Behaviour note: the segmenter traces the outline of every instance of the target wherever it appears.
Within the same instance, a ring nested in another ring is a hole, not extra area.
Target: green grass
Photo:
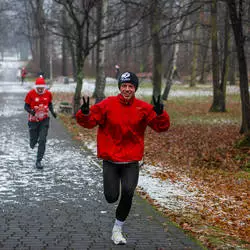
[[[189,125],[194,124],[208,125],[221,124],[236,124],[240,125],[238,120],[236,118],[234,119],[225,119],[221,118],[215,119],[211,119],[211,117],[201,116],[195,116],[195,115],[185,118],[181,118],[180,119],[178,114],[173,115],[173,113],[172,112],[168,112],[170,113],[170,117],[175,120],[175,124],[179,124],[180,125],[185,124]]]
[[[238,124],[240,127],[241,115],[240,104],[239,99],[236,94],[229,97],[231,98],[227,98],[226,109],[228,110],[225,112],[209,112],[209,108],[211,107],[212,103],[212,97],[202,96],[177,97],[173,97],[170,100],[164,101],[165,108],[169,114],[171,118],[171,120],[175,122],[175,124],[206,124],[210,125],[217,124]],[[142,99],[150,104],[151,96],[143,96]]]
[[[37,77],[26,77],[25,80],[27,82],[35,82]]]
[[[242,179],[250,180],[250,167],[247,169],[242,169],[242,171],[237,172],[236,175],[237,178]]]
[[[196,102],[197,104],[202,103],[211,103],[212,101],[212,100],[211,96],[205,96],[199,95],[201,96],[184,96],[178,97],[180,96],[174,97],[176,96],[170,97],[172,98],[168,101],[173,101],[180,105],[187,105],[189,101],[190,102]]]

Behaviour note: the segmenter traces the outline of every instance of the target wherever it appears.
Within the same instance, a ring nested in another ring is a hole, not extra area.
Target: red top
[[[22,69],[21,72],[21,76],[24,77],[26,76],[27,72],[25,69]]]
[[[121,94],[117,96],[109,97],[97,104],[93,105],[90,109],[90,115],[85,115],[79,110],[76,115],[77,122],[82,126],[90,129],[97,125],[99,125],[97,137],[97,153],[99,158],[116,162],[126,162],[139,161],[142,159],[144,151],[144,134],[147,126],[150,126],[154,130],[158,132],[168,131],[170,124],[169,116],[165,110],[161,115],[157,116],[153,108],[153,106],[145,102],[135,98],[130,99],[128,103]]]
[[[31,109],[34,109],[36,113],[33,117],[30,113],[28,118],[29,120],[30,121],[37,122],[43,120],[48,117],[49,117],[49,107],[48,109],[49,103],[53,102],[52,101],[52,95],[50,91],[46,90],[45,90],[43,94],[38,94],[35,89],[31,89],[27,94],[25,98],[25,103],[29,104]]]

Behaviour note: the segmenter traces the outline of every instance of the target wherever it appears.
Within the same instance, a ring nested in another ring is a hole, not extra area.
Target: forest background
[[[193,183],[208,195],[201,205],[176,215],[164,210],[165,214],[170,214],[177,223],[187,230],[193,233],[210,248],[220,249],[239,246],[243,248],[249,247],[249,158],[250,130],[249,71],[250,35],[250,10],[249,1],[241,0],[143,0],[2,0],[0,4],[0,49],[2,61],[10,53],[17,53],[21,61],[28,61],[27,68],[30,77],[36,77],[38,72],[44,72],[46,77],[52,82],[58,76],[63,76],[66,85],[67,79],[72,78],[76,85],[74,93],[69,96],[62,94],[54,97],[58,102],[67,101],[72,105],[72,115],[76,113],[81,103],[83,78],[91,77],[95,79],[95,89],[91,101],[105,99],[106,77],[116,77],[118,64],[120,72],[129,70],[137,73],[141,81],[151,85],[153,96],[162,95],[162,100],[172,119],[172,127],[168,134],[158,135],[148,131],[146,142],[146,153],[145,160],[154,165],[163,166],[155,174],[157,178],[168,178],[175,181],[183,175],[190,177]],[[213,93],[212,97],[194,99],[178,98],[174,100],[169,99],[169,94],[177,85],[179,89],[187,86],[193,90],[209,87]],[[228,95],[226,86],[237,86],[240,94]],[[73,120],[62,117],[69,129],[76,130]],[[89,132],[80,131],[84,140],[90,136]],[[154,154],[156,149],[160,152],[165,152],[158,155]],[[151,102],[151,98],[143,97],[146,101]]]

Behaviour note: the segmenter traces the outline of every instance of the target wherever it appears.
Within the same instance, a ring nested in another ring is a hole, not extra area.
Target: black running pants
[[[138,182],[139,172],[139,163],[137,162],[122,164],[118,164],[107,161],[103,161],[103,176],[104,194],[107,202],[112,203],[117,201],[120,196],[120,200],[118,206],[116,210],[116,219],[120,221],[125,221],[130,211],[132,203],[134,192]]]
[[[35,147],[36,143],[38,143],[37,160],[37,161],[41,161],[44,155],[46,146],[46,140],[48,132],[49,126],[49,118],[47,118],[43,120],[38,122],[28,122],[30,139],[30,147],[33,148]]]

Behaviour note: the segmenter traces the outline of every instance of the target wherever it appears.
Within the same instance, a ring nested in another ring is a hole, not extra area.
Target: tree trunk
[[[247,67],[247,63],[245,55],[244,46],[245,38],[243,34],[242,20],[243,8],[243,4],[242,0],[239,1],[239,7],[237,8],[236,5],[235,0],[228,0],[227,2],[228,4],[231,22],[232,22],[232,27],[234,32],[234,36],[236,45],[238,60],[240,79],[240,88],[241,100],[242,118],[242,122],[240,130],[240,133],[244,133],[249,139],[250,137],[250,110],[249,89],[248,80]],[[238,8],[239,12],[237,16],[237,13]]]
[[[123,62],[126,70],[124,71],[127,71],[130,65],[129,60],[130,62],[130,47],[131,49],[130,43],[131,45],[130,31],[128,29],[130,21],[129,14],[128,15],[129,9],[127,3],[125,6],[125,21],[124,26],[125,30],[124,37],[124,55],[125,61]]]
[[[46,66],[46,60],[47,62],[46,57],[47,55],[45,47],[45,33],[41,31],[39,39],[39,41],[40,47],[39,45],[40,51],[39,50],[40,54],[40,58],[39,63],[40,68],[39,66],[41,72],[47,72],[44,74],[49,75],[49,73]]]
[[[67,60],[66,45],[66,38],[63,37],[62,40],[62,73],[61,71],[62,76],[66,76],[68,75],[67,72]]]
[[[230,60],[229,64],[230,69],[228,79],[230,85],[236,85],[236,59],[234,59],[238,56],[236,55],[235,54],[235,48],[234,44],[236,43],[232,42],[231,49],[230,57],[229,61]]]
[[[209,66],[208,53],[209,49],[210,37],[208,34],[206,26],[208,26],[208,19],[206,16],[207,9],[207,5],[204,4],[200,12],[200,18],[201,26],[203,27],[201,30],[201,34],[202,40],[201,42],[203,46],[201,46],[200,51],[200,60],[201,60],[199,69],[200,71],[199,85],[200,84],[205,84],[207,75],[208,73],[208,64]]]
[[[62,66],[61,70],[62,70],[61,72],[62,76],[66,76],[68,75],[67,70],[67,52],[65,51],[67,51],[66,47],[67,49],[66,43],[67,45],[67,38],[66,40],[67,33],[66,35],[66,30],[64,30],[64,35],[66,36],[62,37]],[[63,26],[64,28],[67,24],[66,15],[66,11],[63,9],[61,13],[62,13],[62,20]]]
[[[100,2],[101,7],[100,5],[97,10],[97,24],[98,22],[97,29],[97,34],[99,42],[98,41],[97,50],[97,54],[96,73],[96,77],[95,90],[92,96],[96,98],[96,102],[98,102],[105,98],[104,89],[105,91],[106,79],[104,66],[105,62],[105,47],[106,41],[104,40],[100,40],[101,35],[102,31],[106,30],[107,22],[107,16],[108,0],[104,0]]]
[[[73,72],[73,76],[75,83],[77,80],[77,71],[76,60],[75,49],[76,51],[74,44],[68,39],[67,39],[70,50],[71,56],[72,68]]]
[[[157,97],[161,95],[162,75],[162,62],[161,45],[159,35],[159,30],[160,26],[159,15],[157,5],[158,7],[158,1],[154,0],[154,2],[152,6],[153,10],[152,10],[150,27],[151,31],[152,42],[153,54],[153,81],[153,96]]]
[[[141,53],[140,58],[141,58],[140,63],[140,72],[147,72],[149,71],[148,58],[148,44],[146,43],[148,35],[148,29],[149,31],[148,24],[148,18],[145,18],[142,20],[143,24],[142,23],[144,32],[141,33],[141,40],[144,41],[141,49]]]
[[[169,75],[168,75],[166,80],[166,84],[162,97],[163,100],[167,100],[168,98],[169,93],[172,85],[173,83],[174,74],[177,69],[177,65],[176,67],[178,55],[179,49],[179,44],[175,43],[177,44],[174,44],[173,61],[172,65],[169,71]]]
[[[202,56],[201,59],[201,65],[200,72],[201,70],[199,82],[201,84],[205,84],[206,79],[208,72],[209,63],[207,59],[209,44],[210,39],[208,37],[204,38],[207,39],[203,42],[204,44],[204,48],[202,48],[201,55]]]
[[[220,89],[222,93],[222,98],[221,100],[222,104],[221,110],[222,108],[222,112],[226,112],[226,89],[228,77],[229,65],[229,46],[230,40],[229,33],[230,35],[229,24],[229,18],[228,20],[229,15],[227,5],[226,8],[225,18],[224,33],[224,55],[222,69],[221,80]]]
[[[76,60],[77,78],[77,83],[74,95],[73,106],[73,115],[75,116],[80,107],[81,94],[82,88],[82,84],[84,76],[83,69],[84,65],[85,57],[83,54],[83,47],[82,42],[83,38],[82,29],[80,30],[79,28],[78,33],[78,39],[76,47]]]
[[[82,86],[83,76],[84,78],[83,72],[83,68],[84,62],[82,57],[80,56],[76,56],[78,57],[77,70],[77,83],[74,95],[73,106],[73,115],[75,115],[79,109],[80,107],[81,94]]]
[[[198,53],[198,40],[199,28],[199,24],[196,24],[195,26],[194,35],[193,52],[192,60],[191,73],[191,77],[189,86],[192,87],[194,87],[196,84],[197,69]]]
[[[211,30],[212,38],[212,63],[213,83],[213,101],[212,106],[211,106],[209,111],[212,112],[223,112],[225,107],[222,105],[224,104],[223,97],[223,93],[220,88],[219,79],[219,62],[218,57],[219,59],[218,47],[217,26],[217,0],[213,0],[211,4],[211,26],[212,32]]]
[[[41,72],[45,72],[45,75],[50,75],[49,70],[47,56],[47,50],[48,48],[46,46],[47,42],[46,41],[46,34],[45,23],[44,11],[43,7],[44,1],[42,0],[38,1],[37,2],[37,29],[39,40],[39,67]]]
[[[163,100],[167,100],[169,95],[170,90],[173,83],[173,79],[175,74],[178,75],[177,66],[177,62],[179,51],[180,46],[178,42],[176,42],[175,41],[174,46],[172,59],[172,63],[169,68],[166,81],[165,87],[162,98]],[[175,39],[178,41],[180,40],[180,35],[181,31],[185,25],[187,20],[187,18],[183,18],[185,19],[181,21],[178,20],[177,25],[176,23],[176,28],[174,29],[177,35],[176,35]],[[173,2],[173,4],[171,7],[173,16],[177,15],[176,14],[176,6]],[[179,7],[183,9],[184,13],[185,11],[185,10],[181,1],[179,4],[178,2]],[[180,12],[179,15],[181,14]]]

